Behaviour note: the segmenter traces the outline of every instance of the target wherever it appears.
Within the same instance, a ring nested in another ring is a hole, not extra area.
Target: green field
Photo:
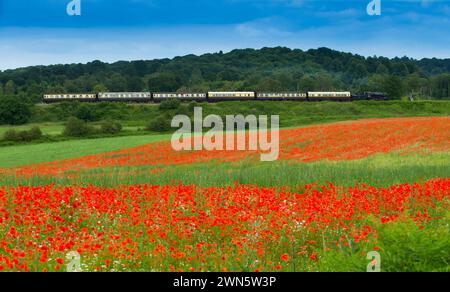
[[[119,137],[92,139],[86,139],[74,140],[52,143],[48,143],[0,147],[0,168],[19,166],[34,164],[90,155],[133,147],[167,139],[171,136],[166,135],[142,135],[138,136]]]

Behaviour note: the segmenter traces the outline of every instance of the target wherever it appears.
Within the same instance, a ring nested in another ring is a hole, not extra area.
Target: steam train
[[[369,100],[388,100],[388,96],[383,93],[368,92],[359,95],[355,95],[350,92],[269,92],[240,91],[224,92],[191,93],[162,93],[140,92],[102,92],[97,94],[85,93],[68,94],[64,93],[54,94],[45,94],[43,97],[43,103],[49,103],[67,101],[96,102],[128,102],[157,103],[171,99],[177,99],[181,101],[215,102],[222,101],[246,101],[250,100],[271,101],[346,101]]]

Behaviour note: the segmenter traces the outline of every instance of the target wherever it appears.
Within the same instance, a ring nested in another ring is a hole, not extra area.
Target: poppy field
[[[446,117],[363,120],[280,130],[280,162],[258,162],[258,152],[244,151],[200,151],[176,152],[171,149],[170,141],[161,141],[131,148],[49,162],[0,168],[0,271],[66,271],[73,261],[66,256],[75,253],[79,255],[79,270],[87,271],[364,271],[370,263],[366,254],[375,251],[381,255],[383,271],[449,271],[450,267],[450,118]]]

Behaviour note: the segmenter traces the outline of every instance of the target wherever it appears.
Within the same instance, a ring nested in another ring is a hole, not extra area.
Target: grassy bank
[[[150,104],[95,103],[90,104],[68,103],[41,105],[37,107],[33,115],[32,122],[36,123],[63,122],[70,116],[75,116],[82,111],[93,120],[116,119],[128,126],[143,126],[148,122],[164,114],[172,115],[179,114],[192,114],[194,106],[202,106],[205,115],[214,114],[221,116],[242,114],[273,115],[280,115],[282,127],[288,127],[335,121],[370,118],[421,116],[445,116],[450,114],[450,101],[424,101],[416,102],[394,101],[383,102],[367,101],[343,103],[331,102],[300,102],[247,101],[241,102],[199,103],[185,103],[175,110],[160,110],[158,105]]]

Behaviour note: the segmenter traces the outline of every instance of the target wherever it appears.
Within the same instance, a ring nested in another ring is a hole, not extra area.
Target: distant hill
[[[373,91],[387,92],[393,99],[412,94],[419,98],[450,99],[450,59],[427,59],[417,60],[405,57],[391,59],[383,57],[368,57],[322,48],[305,51],[280,47],[256,50],[250,49],[234,50],[226,54],[222,52],[198,56],[190,55],[168,59],[146,61],[118,62],[110,64],[98,61],[82,64],[35,66],[0,72],[0,95],[13,95],[33,101],[38,101],[44,92],[75,92],[124,91],[139,91],[166,92],[177,91],[202,92],[210,90],[300,91],[318,90],[322,91],[341,90],[350,90],[354,92]]]

